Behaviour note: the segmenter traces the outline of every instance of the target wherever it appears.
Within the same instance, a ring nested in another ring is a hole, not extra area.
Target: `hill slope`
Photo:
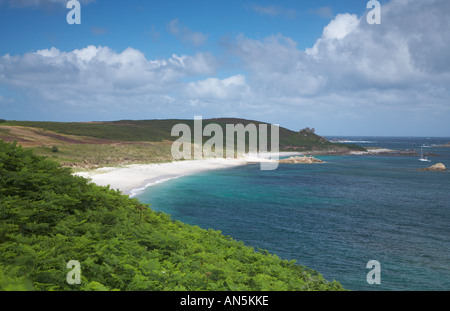
[[[9,142],[17,141],[22,146],[32,148],[36,154],[52,157],[63,165],[78,169],[89,169],[107,166],[130,164],[164,162],[172,161],[171,149],[172,143],[179,137],[171,136],[171,131],[173,126],[180,123],[188,125],[193,133],[194,120],[126,120],[106,122],[48,122],[26,121],[10,121],[0,123],[0,139]],[[347,153],[353,150],[366,150],[359,146],[333,143],[314,133],[314,130],[307,128],[297,132],[281,127],[279,127],[279,145],[280,151],[294,151],[314,153],[331,154]],[[251,123],[258,126],[265,123],[257,121],[231,118],[220,118],[203,120],[203,127],[212,123],[220,125],[224,133],[227,124],[241,124],[245,126]],[[270,151],[270,126],[268,126],[269,131],[267,145]],[[204,137],[204,143],[210,137]],[[52,150],[52,146],[58,147]]]
[[[82,177],[73,176],[69,168],[61,168],[57,162],[37,156],[22,147],[0,141],[0,290],[253,290],[342,290],[342,286],[336,282],[329,283],[318,273],[290,261],[283,260],[264,251],[257,251],[214,230],[205,230],[170,219],[167,215],[152,211],[150,207],[115,191],[89,183]],[[72,260],[79,261],[81,268],[81,284],[69,285],[66,279],[68,272],[67,263]]]
[[[171,136],[171,130],[173,126],[180,123],[187,124],[193,133],[194,120],[185,120],[169,119],[167,120],[126,120],[106,122],[91,122],[85,123],[67,122],[45,122],[23,121],[9,121],[3,124],[4,125],[37,128],[55,132],[60,134],[71,135],[94,138],[102,142],[102,140],[136,142],[151,142],[174,141],[179,137]],[[280,151],[305,150],[332,150],[345,152],[351,149],[364,150],[364,148],[357,146],[332,143],[316,134],[311,129],[306,128],[298,132],[293,131],[283,127],[279,128]],[[232,118],[219,118],[215,119],[208,119],[202,120],[203,127],[210,123],[214,123],[220,125],[225,133],[225,128],[226,124],[242,124],[245,126],[251,123],[255,124],[257,127],[261,124],[268,124],[263,122],[251,120]]]
[[[19,143],[23,146],[27,147],[47,145],[70,144],[109,144],[114,143],[117,141],[105,139],[64,134],[42,128],[25,126],[0,125],[0,139],[9,142],[17,141]]]

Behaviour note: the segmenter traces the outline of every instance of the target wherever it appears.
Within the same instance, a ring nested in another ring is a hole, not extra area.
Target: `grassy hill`
[[[88,168],[106,165],[134,163],[162,162],[171,160],[170,150],[171,144],[179,137],[171,136],[171,131],[173,126],[180,123],[187,124],[193,133],[194,120],[167,119],[169,120],[127,120],[104,122],[48,122],[26,121],[6,121],[0,124],[0,139],[11,142],[16,141],[23,146],[33,148],[37,154],[54,157],[67,166],[84,167]],[[279,131],[280,151],[291,151],[331,153],[343,153],[353,150],[366,150],[359,146],[333,143],[314,133],[314,130],[307,128],[297,132],[280,126]],[[241,124],[245,126],[252,123],[258,126],[265,123],[259,121],[231,118],[203,119],[203,126],[212,123],[220,125],[225,133],[226,124]],[[52,152],[52,146],[57,146],[59,152]],[[270,149],[270,130],[269,132],[268,146]],[[204,141],[210,138],[205,137]]]
[[[0,290],[58,290],[62,291],[83,290],[157,290],[161,291],[208,290],[344,290],[338,282],[328,282],[316,271],[311,270],[292,261],[283,260],[265,251],[255,250],[216,231],[203,229],[172,220],[165,214],[152,211],[150,207],[108,188],[89,183],[84,178],[72,175],[70,168],[62,168],[59,163],[33,154],[32,150],[0,141]],[[66,264],[73,260],[80,262],[81,284],[69,284],[66,277],[71,269]]]

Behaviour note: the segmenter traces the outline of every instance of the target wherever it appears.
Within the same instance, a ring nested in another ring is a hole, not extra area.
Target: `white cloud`
[[[59,56],[60,56],[60,50],[56,49],[55,47],[51,47],[50,51],[49,49],[38,50],[34,53],[37,55],[38,55],[50,58],[55,58]]]
[[[323,38],[331,40],[332,39],[337,39],[339,40],[345,38],[349,34],[357,30],[360,21],[355,14],[350,14],[346,13],[344,14],[338,14],[324,29],[323,34]]]
[[[232,46],[231,51],[241,59],[243,65],[249,72],[249,81],[255,81],[252,87],[257,88],[260,84],[265,90],[276,89],[280,93],[298,95],[310,95],[347,90],[360,89],[409,88],[414,89],[421,88],[430,83],[445,85],[448,81],[450,70],[450,32],[446,31],[450,25],[450,2],[443,0],[433,0],[409,2],[395,0],[383,7],[383,25],[368,25],[365,20],[365,16],[358,17],[350,14],[339,14],[324,28],[323,33],[312,48],[304,50],[298,49],[296,42],[289,38],[280,35],[268,37],[262,40],[253,40],[240,35]]]
[[[409,1],[394,0],[382,6],[382,25],[368,25],[365,17],[348,14],[339,14],[324,28],[323,33],[312,48],[304,50],[299,49],[296,42],[290,38],[280,35],[270,36],[261,40],[250,39],[242,35],[228,46],[231,53],[238,57],[247,73],[248,86],[256,101],[278,107],[278,114],[282,119],[292,115],[311,120],[316,116],[317,121],[324,118],[347,117],[357,120],[379,118],[381,113],[397,115],[403,120],[405,115],[414,115],[428,111],[440,111],[442,115],[449,115],[450,81],[450,31],[450,1],[442,0]]]
[[[324,76],[320,75],[311,75],[309,68],[309,64],[303,52],[297,48],[297,44],[292,39],[279,35],[267,37],[263,40],[257,40],[249,39],[243,36],[238,37],[233,48],[232,52],[238,56],[242,61],[243,66],[249,71],[249,80],[254,92],[266,100],[271,98],[292,97],[304,96],[314,94],[318,92],[325,82]]]
[[[395,0],[383,6],[382,11],[382,25],[368,25],[363,15],[358,19],[352,14],[337,15],[324,29],[322,37],[318,40],[312,49],[305,50],[307,54],[313,58],[316,64],[314,72],[327,72],[337,86],[355,88],[402,88],[409,87],[415,89],[429,83],[440,83],[447,80],[450,72],[450,33],[444,30],[450,28],[450,2],[441,0],[430,0],[410,2],[399,0]]]
[[[208,74],[212,74],[215,70],[217,65],[214,58],[208,53],[200,53],[190,56],[173,54],[171,58],[165,59],[147,60],[145,56],[141,51],[131,48],[127,48],[120,54],[107,47],[90,46],[69,52],[63,52],[55,48],[39,50],[33,53],[28,53],[22,56],[12,56],[6,55],[0,59],[4,73],[10,78],[4,82],[8,84],[21,84],[35,89],[35,76],[41,77],[43,85],[54,76],[59,81],[70,80],[75,85],[85,85],[89,81],[106,86],[116,86],[115,91],[121,91],[121,85],[127,85],[126,89],[144,86],[155,90],[159,87],[163,90],[163,85],[177,82],[183,77]]]
[[[19,91],[28,97],[30,102],[41,106],[56,105],[63,111],[67,108],[77,107],[92,111],[112,110],[132,112],[152,108],[156,111],[169,108],[163,105],[174,105],[173,97],[183,85],[182,78],[193,78],[214,73],[217,65],[214,57],[207,53],[199,53],[192,56],[182,55],[174,55],[167,59],[158,59],[148,60],[141,51],[131,48],[118,53],[107,47],[88,46],[88,47],[68,52],[61,51],[53,47],[22,55],[11,56],[7,55],[0,57],[0,84]]]
[[[243,100],[250,100],[250,91],[247,85],[245,76],[239,74],[225,79],[211,78],[206,78],[208,79],[188,83],[185,89],[185,96],[190,99],[197,100],[215,102],[218,100],[230,101]]]

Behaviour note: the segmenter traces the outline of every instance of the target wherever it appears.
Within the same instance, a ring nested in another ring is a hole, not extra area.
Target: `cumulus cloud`
[[[248,86],[246,83],[246,79],[244,75],[239,74],[225,79],[211,78],[206,78],[208,79],[188,83],[184,92],[184,96],[189,99],[200,100],[205,102],[218,100],[225,101],[248,100],[250,95],[250,91]]]
[[[450,2],[445,0],[427,0],[422,1],[394,0],[382,6],[382,25],[368,25],[365,15],[359,16],[352,14],[337,14],[324,29],[321,36],[312,47],[302,50],[293,39],[279,34],[257,40],[241,35],[227,45],[229,52],[238,58],[247,75],[247,85],[254,104],[279,108],[273,113],[281,119],[305,120],[305,122],[342,119],[347,121],[376,120],[381,124],[383,118],[397,116],[399,125],[407,119],[416,120],[421,117],[435,118],[433,122],[445,123],[442,116],[450,113],[448,101],[450,94],[450,39]]]
[[[106,87],[113,87],[117,91],[124,89],[138,89],[142,87],[154,89],[162,88],[164,84],[177,82],[180,78],[193,75],[212,74],[216,68],[215,60],[209,53],[199,53],[193,56],[179,55],[174,54],[171,58],[159,60],[147,60],[144,54],[140,51],[132,48],[128,48],[119,54],[107,47],[98,46],[88,46],[88,47],[67,52],[63,52],[55,48],[39,50],[33,53],[28,53],[22,56],[14,56],[6,55],[1,58],[2,71],[10,78],[4,83],[26,85],[37,88],[33,83],[40,77],[43,85],[53,77],[63,82],[65,78],[72,81],[74,85],[98,83]]]
[[[323,33],[312,48],[304,50],[299,49],[295,41],[281,35],[271,36],[261,40],[254,40],[240,35],[230,47],[231,52],[239,57],[244,67],[248,70],[250,85],[255,91],[262,90],[267,101],[282,96],[304,103],[303,97],[320,96],[336,93],[343,94],[366,89],[365,97],[371,98],[387,89],[397,89],[396,94],[399,100],[408,93],[425,92],[439,101],[445,100],[434,91],[444,89],[449,82],[450,66],[450,33],[444,29],[449,29],[450,15],[450,2],[443,0],[433,0],[417,1],[395,0],[383,6],[383,23],[379,25],[368,25],[365,17],[352,14],[339,14],[324,28]],[[424,105],[413,100],[409,105]]]
[[[381,25],[368,25],[364,16],[358,18],[354,15],[346,14],[337,15],[324,29],[322,36],[311,49],[305,51],[316,63],[315,69],[323,72],[327,70],[337,86],[360,87],[368,88],[373,87],[389,88],[396,87],[401,88],[408,87],[415,88],[431,82],[436,83],[447,80],[450,72],[450,55],[449,51],[450,33],[444,30],[450,28],[450,2],[441,0],[428,0],[417,2],[402,0],[397,0],[383,6],[383,21]]]
[[[297,48],[297,43],[291,39],[280,35],[268,37],[262,40],[253,40],[240,35],[237,39],[232,52],[240,58],[244,67],[249,71],[249,77],[251,85],[255,89],[255,93],[259,94],[266,100],[270,98],[283,98],[290,97],[305,96],[317,93],[325,81],[324,77],[320,75],[312,75],[304,52]]]
[[[335,19],[334,19],[324,28],[323,33],[323,38],[330,40],[335,39],[339,39],[339,40],[344,38],[349,34],[357,30],[357,28],[360,22],[356,14],[351,14],[345,13],[347,14],[338,14]]]
[[[20,90],[24,90],[32,100],[48,103],[58,103],[59,107],[74,106],[83,107],[88,106],[92,109],[105,109],[110,105],[130,105],[129,108],[154,103],[162,104],[173,103],[171,94],[181,87],[181,79],[213,74],[217,66],[215,58],[208,53],[199,53],[191,56],[183,55],[174,55],[167,59],[158,59],[148,60],[141,51],[131,48],[118,53],[107,47],[97,46],[88,47],[67,52],[54,48],[39,50],[33,53],[13,56],[7,54],[0,58],[0,84]]]

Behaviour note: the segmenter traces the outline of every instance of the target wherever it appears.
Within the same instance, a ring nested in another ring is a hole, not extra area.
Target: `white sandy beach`
[[[258,162],[268,162],[277,161],[269,159],[274,154],[266,153],[258,156],[252,155],[237,159],[221,159],[187,160],[156,164],[135,164],[118,167],[105,167],[86,172],[78,172],[74,174],[86,178],[98,185],[105,186],[109,185],[113,189],[118,189],[123,193],[133,196],[147,187],[170,179],[210,170],[228,168]],[[292,152],[280,152],[279,157],[284,156],[297,155],[300,153]]]

